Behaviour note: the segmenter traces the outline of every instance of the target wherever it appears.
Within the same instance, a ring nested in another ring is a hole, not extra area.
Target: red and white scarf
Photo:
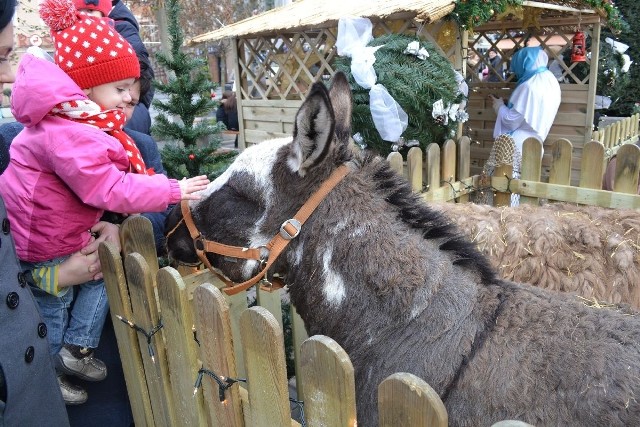
[[[127,154],[130,162],[129,172],[133,172],[150,175],[155,175],[153,168],[146,168],[144,161],[138,148],[133,140],[122,130],[124,126],[126,119],[124,112],[115,109],[111,110],[102,110],[100,106],[94,102],[88,99],[81,100],[69,101],[60,103],[53,107],[51,111],[52,115],[99,128],[115,138],[121,143]]]

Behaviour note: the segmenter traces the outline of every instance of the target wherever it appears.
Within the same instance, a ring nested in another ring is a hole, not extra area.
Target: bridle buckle
[[[301,223],[297,219],[294,218],[286,220],[281,226],[280,229],[280,234],[283,238],[287,240],[291,240],[296,237],[299,233],[301,229]]]

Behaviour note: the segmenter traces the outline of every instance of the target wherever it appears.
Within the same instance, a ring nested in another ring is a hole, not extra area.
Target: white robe
[[[558,82],[552,73],[547,70],[535,75],[528,80],[516,87],[508,101],[512,104],[511,108],[504,106],[500,107],[496,121],[493,134],[494,138],[501,134],[509,134],[514,138],[517,150],[521,154],[523,141],[530,137],[535,137],[544,143],[556,116],[561,100],[561,92]]]

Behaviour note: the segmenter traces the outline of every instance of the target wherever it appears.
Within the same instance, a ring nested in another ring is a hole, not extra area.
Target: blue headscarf
[[[543,47],[538,46],[536,47],[526,47],[519,50],[511,57],[511,69],[515,74],[517,78],[517,84],[520,85],[532,77],[536,74],[548,70],[546,65],[534,68],[536,64],[538,55],[542,48]]]

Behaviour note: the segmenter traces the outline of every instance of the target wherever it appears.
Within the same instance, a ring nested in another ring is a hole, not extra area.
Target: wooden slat
[[[523,147],[521,171],[521,179],[536,181],[540,181],[541,175],[542,145],[538,138],[527,138],[523,143]],[[538,198],[533,198],[521,195],[519,203],[536,205],[540,202]]]
[[[471,143],[471,139],[467,136],[462,136],[458,142],[457,157],[457,174],[458,180],[463,180],[469,177],[471,173],[470,155]],[[460,203],[464,203],[469,201],[469,195],[462,195],[455,200]]]
[[[618,150],[614,182],[614,191],[629,194],[637,194],[638,186],[638,179],[640,171],[640,149],[635,145],[629,144],[625,144]]]
[[[120,236],[122,244],[122,252],[124,257],[132,253],[139,253],[145,260],[150,270],[150,273],[154,278],[159,268],[158,259],[153,233],[153,229],[150,220],[140,215],[134,215],[129,217],[121,224],[120,231]]]
[[[193,334],[194,320],[191,306],[184,282],[177,270],[170,267],[166,267],[158,271],[157,280],[158,292],[162,314],[163,336],[167,345],[166,349],[168,364],[171,374],[171,389],[176,420],[183,425],[201,425],[209,423],[207,414],[204,408],[202,392],[193,397],[193,389],[199,365],[198,360],[198,350]]]
[[[441,160],[442,164],[441,175],[441,182],[454,182],[456,179],[456,143],[451,139],[446,140],[441,148]]]
[[[448,427],[448,417],[446,409],[438,394],[424,380],[410,373],[396,373],[386,378],[378,387],[379,427],[415,426]]]
[[[581,173],[579,187],[585,188],[600,189],[602,188],[602,178],[604,174],[605,162],[605,149],[602,143],[595,141],[590,141],[583,147],[582,154]]]
[[[247,142],[252,143],[259,143],[267,140],[272,139],[287,137],[291,137],[291,134],[288,134],[280,132],[275,132],[256,130],[246,129],[244,134]]]
[[[513,191],[526,196],[544,198],[551,200],[611,208],[640,209],[640,195],[627,194],[603,190],[587,189],[577,187],[522,180],[513,180],[508,184],[507,179],[503,177],[497,177],[495,176],[491,178],[491,185],[500,191],[506,191],[508,185]]]
[[[302,358],[301,353],[301,347],[303,342],[309,337],[305,327],[304,322],[293,305],[291,303],[290,308],[293,346],[296,375],[296,389],[297,399],[300,400],[305,401],[305,389],[304,382],[300,374],[302,368],[301,363]]]
[[[564,138],[555,141],[552,147],[553,162],[549,177],[549,183],[565,185],[569,185],[571,181],[571,170],[572,146],[570,142]]]
[[[412,147],[407,154],[407,167],[408,179],[409,183],[414,191],[418,192],[422,191],[423,185],[423,163],[422,150],[418,147]]]
[[[396,152],[391,152],[387,157],[387,161],[389,162],[391,169],[395,171],[397,173],[402,176],[403,174],[403,161],[402,156],[400,153]]]
[[[193,303],[195,315],[197,336],[200,343],[199,352],[203,367],[211,371],[219,377],[225,377],[238,378],[236,368],[228,305],[222,293],[213,285],[206,283],[195,289]],[[206,376],[202,378],[205,397],[204,402],[214,426],[243,427],[244,423],[242,408],[242,403],[239,393],[239,385],[233,386],[225,392],[225,400],[221,402],[219,396],[219,387],[213,378]]]
[[[290,411],[284,354],[283,334],[278,322],[269,311],[261,307],[252,307],[243,312],[240,320],[241,326],[242,345],[244,349],[248,386],[248,394],[251,407],[251,419],[246,421],[247,425],[255,427],[264,427],[283,426],[291,424]]]
[[[116,246],[109,242],[102,242],[99,247],[99,254],[107,295],[109,301],[111,318],[117,342],[133,417],[136,426],[154,426],[153,413],[146,381],[145,372],[138,344],[138,338],[135,330],[123,323],[117,316],[121,316],[126,319],[132,319],[131,304],[120,252]]]
[[[302,346],[302,365],[300,374],[306,387],[305,413],[309,426],[357,426],[356,416],[355,383],[352,363],[344,350],[333,340],[327,336],[316,335],[305,341]]]
[[[440,170],[441,165],[440,160],[440,147],[434,143],[430,143],[426,148],[426,152],[425,175],[427,179],[428,190],[431,191],[440,188],[442,185],[440,181],[441,177]]]
[[[245,102],[245,106],[243,109],[245,122],[246,121],[254,120],[252,121],[278,122],[285,122],[294,123],[296,114],[299,108],[300,107],[286,107],[264,106],[254,106],[248,107]]]
[[[256,292],[257,304],[262,307],[268,310],[274,317],[278,322],[281,329],[283,328],[282,307],[281,297],[283,289],[276,289],[272,291],[265,290],[258,285],[256,288]]]
[[[173,405],[173,398],[165,345],[162,339],[162,331],[152,337],[151,347],[155,353],[153,357],[149,354],[149,346],[146,338],[141,332],[137,333],[138,346],[142,357],[149,394],[153,412],[155,425],[173,426],[177,420]],[[156,297],[155,284],[148,265],[144,257],[135,251],[125,257],[125,268],[132,308],[132,317],[126,319],[146,331],[150,331],[157,327],[160,323],[159,309]]]

